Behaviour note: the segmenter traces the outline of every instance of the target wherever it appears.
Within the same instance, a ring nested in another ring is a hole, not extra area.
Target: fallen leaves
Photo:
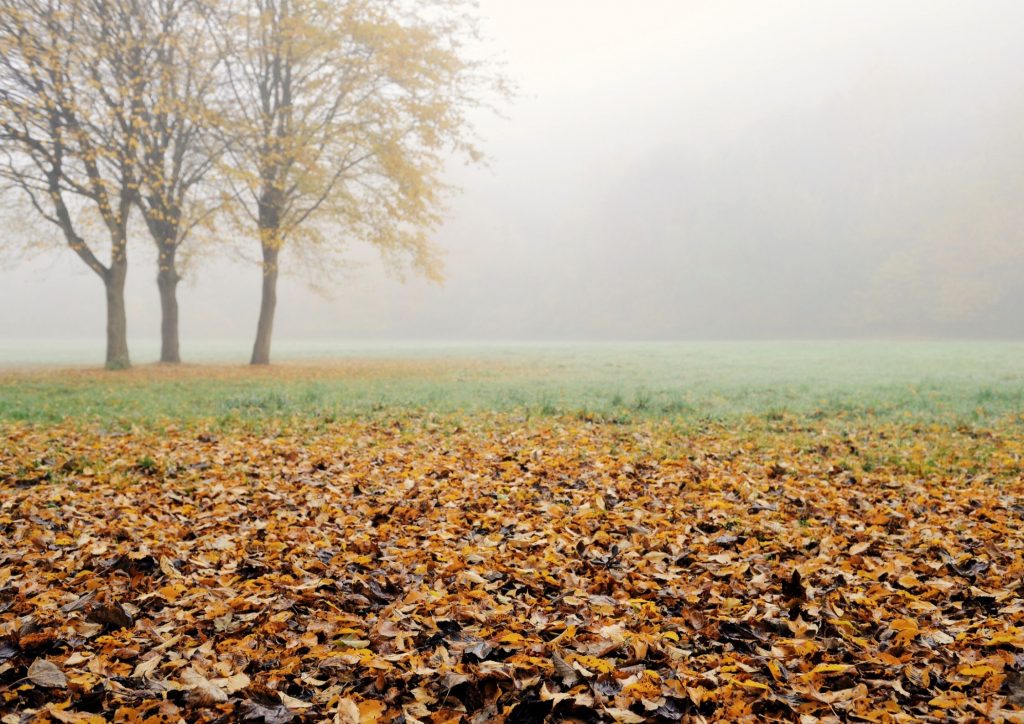
[[[528,423],[505,418],[449,421],[426,418],[285,428],[273,435],[240,430],[109,433],[100,429],[7,427],[0,456],[0,721],[16,721],[25,713],[63,722],[106,718],[203,721],[474,722],[567,719],[628,722],[712,719],[834,717],[886,721],[902,718],[1022,718],[1024,654],[1024,437],[1014,428],[974,436],[944,428],[859,430],[855,447],[847,434],[806,428],[681,434],[665,424],[601,425],[571,419]]]

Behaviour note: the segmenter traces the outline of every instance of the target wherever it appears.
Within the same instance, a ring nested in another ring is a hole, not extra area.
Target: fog
[[[389,272],[372,250],[352,246],[349,266],[317,280],[323,290],[310,291],[307,272],[286,247],[276,330],[277,339],[600,340],[1023,336],[1024,326],[1024,112],[1024,4],[1017,0],[749,1],[707,0],[483,0],[479,6],[490,53],[502,57],[520,92],[501,118],[481,114],[478,126],[491,162],[487,168],[452,166],[449,178],[463,188],[436,239],[446,258],[444,285]],[[103,338],[103,287],[46,225],[7,208],[9,236],[33,233],[53,237],[49,250],[26,259],[4,250],[0,275],[0,339]],[[260,270],[233,251],[205,250],[180,291],[185,357],[190,339],[249,339],[258,313]],[[156,338],[160,322],[152,244],[142,232],[132,249],[128,299],[131,340]]]

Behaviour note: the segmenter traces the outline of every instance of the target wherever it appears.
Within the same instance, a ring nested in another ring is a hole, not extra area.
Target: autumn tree
[[[179,251],[190,236],[212,218],[219,205],[218,196],[207,181],[223,149],[223,134],[217,133],[217,119],[209,106],[215,85],[218,60],[209,33],[213,3],[209,0],[148,0],[137,5],[139,31],[145,35],[136,39],[146,47],[149,65],[139,71],[146,74],[137,158],[141,186],[136,202],[156,247],[158,264],[157,279],[161,309],[161,362],[180,363],[177,287],[180,281]]]
[[[132,3],[107,0],[0,0],[0,146],[3,156],[0,172],[12,188],[22,193],[40,217],[58,227],[67,245],[104,283],[107,310],[106,363],[111,369],[130,366],[124,293],[128,265],[127,252],[129,215],[140,185],[136,160],[140,119],[144,101],[142,77],[132,70],[144,67],[145,48],[135,40],[136,18]],[[109,262],[100,260],[103,246],[109,247]],[[99,219],[98,229],[88,222],[94,217]]]
[[[105,282],[108,292],[108,366],[126,366],[128,361],[123,302],[130,207],[137,206],[157,248],[161,317],[161,361],[180,362],[176,289],[179,281],[178,252],[185,240],[216,208],[215,197],[203,183],[217,159],[222,142],[206,101],[214,87],[216,59],[210,52],[209,0],[70,0],[3,3],[4,137],[8,149],[6,174],[44,216],[60,226],[68,243]],[[81,209],[99,213],[111,234],[111,262],[104,266],[75,223]]]
[[[225,172],[234,193],[236,218],[256,227],[262,260],[262,293],[259,319],[251,363],[269,364],[281,253],[286,247],[301,246],[324,269],[346,241],[360,240],[376,245],[390,261],[409,260],[415,270],[438,279],[441,265],[427,233],[440,222],[447,187],[441,177],[445,161],[454,154],[478,161],[469,113],[504,92],[502,78],[469,52],[477,31],[471,3],[453,0],[233,0],[222,7],[219,37],[227,89],[222,106],[231,140]]]

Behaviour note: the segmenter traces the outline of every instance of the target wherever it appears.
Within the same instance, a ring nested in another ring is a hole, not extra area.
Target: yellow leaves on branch
[[[444,158],[455,155],[478,161],[468,112],[488,102],[488,95],[505,82],[466,55],[465,44],[476,36],[475,20],[464,4],[436,1],[416,5],[386,0],[366,0],[338,3],[321,0],[297,0],[276,4],[238,0],[226,21],[234,41],[224,63],[232,94],[220,112],[228,132],[236,141],[223,172],[238,191],[232,215],[237,221],[258,220],[264,247],[300,243],[324,250],[323,261],[346,241],[359,240],[378,246],[388,259],[410,258],[415,268],[437,278],[440,265],[426,233],[441,221],[447,189],[441,178]]]

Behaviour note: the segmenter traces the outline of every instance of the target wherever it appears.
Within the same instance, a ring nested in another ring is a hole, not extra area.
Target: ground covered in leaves
[[[298,721],[375,722],[689,721],[757,718],[885,721],[983,718],[1024,721],[1024,435],[1016,425],[991,430],[878,426],[846,429],[783,420],[742,429],[678,428],[655,422],[615,425],[576,418],[533,420],[488,416],[459,420],[419,416],[398,420],[282,425],[260,432],[203,428],[114,430],[78,425],[6,425],[0,438],[0,721]]]

